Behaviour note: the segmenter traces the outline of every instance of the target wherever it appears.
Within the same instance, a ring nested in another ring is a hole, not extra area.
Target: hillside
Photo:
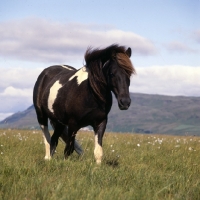
[[[117,101],[113,97],[113,106],[111,111],[109,114],[109,118],[107,127],[106,131],[121,132],[151,133],[171,134],[182,135],[200,135],[200,97],[167,96],[161,95],[152,95],[135,93],[131,93],[132,103],[128,111],[122,111],[118,109]],[[36,117],[34,108],[31,105],[26,111],[16,113],[0,122],[0,128],[39,128]]]

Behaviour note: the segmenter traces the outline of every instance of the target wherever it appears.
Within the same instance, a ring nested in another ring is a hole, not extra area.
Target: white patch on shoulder
[[[70,70],[74,71],[75,70],[67,66],[63,65],[61,65],[62,67],[67,69]]]
[[[49,110],[53,113],[54,112],[53,109],[53,105],[57,96],[58,92],[58,91],[62,86],[63,85],[59,83],[59,80],[57,80],[52,86],[50,89],[50,91],[48,99],[48,106]]]
[[[87,79],[88,79],[88,71],[86,67],[83,67],[77,71],[74,75],[70,77],[69,81],[70,81],[74,78],[77,77],[77,84],[79,85],[84,81]]]

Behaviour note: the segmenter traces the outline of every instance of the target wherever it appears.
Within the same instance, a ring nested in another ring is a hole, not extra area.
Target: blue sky
[[[132,47],[132,55],[131,59],[137,71],[137,76],[133,77],[130,88],[131,92],[135,92],[157,94],[195,96],[200,96],[200,0],[175,0],[159,1],[147,0],[141,1],[137,0],[111,1],[105,0],[97,1],[81,0],[83,1],[71,0],[39,0],[0,0],[0,70],[5,73],[1,73],[0,94],[0,112],[3,117],[10,113],[22,110],[32,104],[32,89],[35,81],[42,69],[53,64],[69,64],[79,69],[84,63],[83,56],[87,46],[104,47],[113,43],[117,43]]]

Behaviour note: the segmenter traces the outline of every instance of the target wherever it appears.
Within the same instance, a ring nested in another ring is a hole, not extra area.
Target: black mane
[[[114,56],[115,57],[117,53],[125,53],[126,51],[125,47],[124,46],[120,46],[116,44],[114,44],[107,47],[108,48],[102,49],[96,48],[94,49],[91,47],[88,48],[85,54],[86,67],[90,68],[89,67],[90,63],[99,60],[97,61],[101,61],[103,64],[108,60]]]

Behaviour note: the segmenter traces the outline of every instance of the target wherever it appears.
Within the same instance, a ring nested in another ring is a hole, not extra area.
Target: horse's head
[[[104,64],[103,69],[105,71],[107,79],[107,82],[111,90],[115,95],[117,99],[119,108],[122,110],[127,110],[129,107],[131,103],[130,94],[129,95],[130,78],[131,74],[135,73],[135,71],[132,64],[130,60],[131,52],[131,48],[129,48],[123,53],[117,53],[113,52],[112,57],[111,59],[110,59]]]

